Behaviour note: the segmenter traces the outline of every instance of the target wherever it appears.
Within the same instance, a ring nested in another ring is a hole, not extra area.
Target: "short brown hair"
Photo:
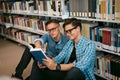
[[[65,26],[71,24],[75,27],[79,26],[81,31],[82,29],[81,20],[79,20],[75,18],[68,18],[70,19],[66,19],[64,25],[63,23],[63,28],[65,28]]]
[[[47,26],[51,23],[54,23],[59,24],[59,21],[55,19],[52,19],[48,21],[44,24]]]

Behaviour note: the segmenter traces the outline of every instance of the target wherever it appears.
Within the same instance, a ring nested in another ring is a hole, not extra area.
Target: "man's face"
[[[51,23],[47,26],[47,30],[52,38],[55,39],[60,33],[59,24],[53,23]]]
[[[77,35],[77,30],[76,32],[77,27],[75,27],[70,24],[68,25],[66,25],[64,31],[65,29],[65,32],[69,39],[75,40],[73,39],[75,39]]]

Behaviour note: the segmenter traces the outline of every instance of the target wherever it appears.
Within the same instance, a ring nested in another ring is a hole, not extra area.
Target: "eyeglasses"
[[[78,27],[74,27],[70,29],[65,31],[66,35],[67,33],[71,34],[72,30],[77,28]]]
[[[46,30],[50,33],[51,32],[57,31],[55,30],[59,27],[57,25],[56,27],[49,29]]]

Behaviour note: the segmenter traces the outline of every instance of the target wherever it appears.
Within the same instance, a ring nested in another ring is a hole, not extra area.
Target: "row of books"
[[[35,34],[27,32],[20,30],[12,28],[5,29],[7,28],[4,27],[0,27],[0,34],[2,35],[3,34],[9,37],[20,41],[24,41],[28,43],[34,43],[34,40],[40,37],[40,35]]]
[[[66,12],[69,11],[70,16],[69,14],[69,16],[81,17],[94,18],[100,19],[113,20],[120,20],[120,17],[119,12],[120,14],[119,5],[120,1],[118,0],[80,0],[72,1],[74,0],[70,0],[66,2],[66,5],[68,10],[65,10]],[[66,8],[64,5],[64,9],[66,9]]]
[[[16,13],[23,13],[25,14],[30,13],[41,14],[55,16],[67,15],[71,17],[78,17],[93,18],[105,20],[120,20],[120,11],[119,7],[120,9],[119,3],[120,5],[120,0],[75,0],[77,1],[71,0],[64,0],[66,1],[62,0],[34,0],[26,1],[22,0],[24,1],[17,1],[11,2],[9,1],[5,2],[1,2],[0,5],[0,10],[4,11],[2,12],[6,12],[11,13],[9,12]],[[70,14],[67,14],[68,13]]]
[[[96,0],[79,0],[73,1],[75,0],[69,0],[69,6],[70,16],[83,17],[88,18],[86,17],[95,18],[95,15],[96,11],[95,13],[96,9],[95,10],[96,6]]]
[[[0,34],[2,35],[6,34],[6,30],[5,25],[1,25],[0,23]]]
[[[41,30],[46,31],[45,23],[46,21],[45,20],[41,20],[37,18],[31,18],[17,15],[0,15],[0,21],[2,24],[6,23],[13,24],[13,26],[22,27],[32,28],[34,31]]]
[[[70,16],[80,17],[91,18],[95,18],[105,20],[120,20],[120,14],[119,16],[120,12],[120,8],[119,3],[120,5],[120,0],[80,0],[72,1],[74,0],[69,0],[69,3],[70,7],[69,5]]]
[[[1,1],[0,6],[1,4],[0,9],[4,11],[2,12],[6,12],[11,13],[9,12],[16,13],[23,13],[26,14],[24,13],[29,14],[30,13],[41,14],[55,16],[61,16],[62,14],[62,4],[64,7],[64,0],[28,0],[30,1],[26,0],[28,1],[23,0],[21,1],[12,1],[2,2]]]
[[[102,25],[104,26],[94,26],[90,27],[90,39],[96,42],[97,47],[99,47],[103,49],[118,53],[120,53],[120,28],[118,25],[117,27],[111,26],[106,26]]]
[[[108,53],[101,51],[97,51],[96,54],[97,56],[95,62],[95,72],[99,74],[104,76],[105,77],[109,80],[119,80],[120,78],[120,57],[119,56],[111,55]]]

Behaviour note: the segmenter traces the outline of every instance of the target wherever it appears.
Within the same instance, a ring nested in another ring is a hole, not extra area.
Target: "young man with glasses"
[[[46,26],[48,33],[44,35],[38,39],[37,38],[34,42],[36,43],[33,45],[35,48],[41,48],[45,44],[47,43],[46,51],[46,55],[51,58],[52,58],[58,55],[67,41],[68,41],[68,37],[64,35],[60,32],[60,25],[58,21],[56,20],[51,20],[47,22],[46,25]],[[22,76],[22,74],[25,68],[26,68],[30,61],[33,56],[31,54],[29,48],[26,48],[20,61],[17,67],[16,68],[16,73],[11,77],[17,77],[15,78],[23,79]],[[32,68],[31,75],[29,76],[29,80],[44,80],[44,77],[46,76],[42,75],[43,71],[43,69],[39,69],[37,65],[37,60],[34,59],[33,65]]]
[[[58,56],[54,57],[53,59],[49,58],[43,60],[43,62],[50,71],[48,74],[45,75],[51,75],[47,77],[49,78],[47,79],[52,80],[59,80],[57,79],[62,80],[95,80],[94,71],[94,66],[95,56],[96,48],[94,42],[88,39],[83,36],[82,36],[81,32],[82,28],[81,23],[80,21],[74,18],[73,18],[66,20],[66,21],[63,26],[64,28],[64,30],[66,34],[70,40],[66,43],[63,49]],[[44,68],[39,62],[38,64],[39,68]],[[56,75],[52,75],[52,73],[56,73]],[[63,62],[65,63],[60,63]]]

